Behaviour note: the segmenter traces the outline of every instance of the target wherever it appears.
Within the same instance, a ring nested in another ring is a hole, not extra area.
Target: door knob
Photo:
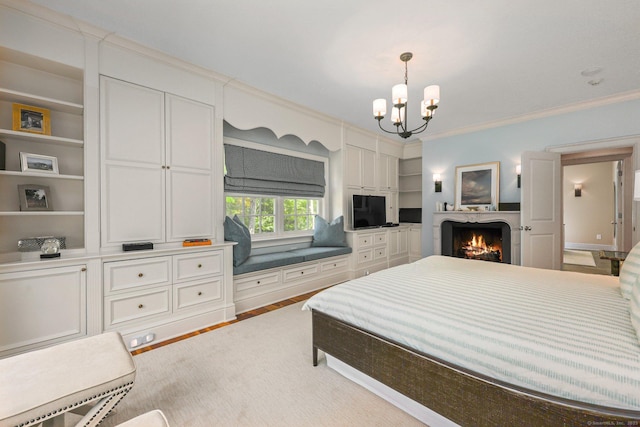
[[[532,227],[528,226],[524,226],[524,230],[527,231],[533,230],[532,229]]]

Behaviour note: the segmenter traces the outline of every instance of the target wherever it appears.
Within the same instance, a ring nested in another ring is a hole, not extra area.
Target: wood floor
[[[244,312],[237,315],[235,320],[221,323],[180,336],[148,346],[130,351],[132,355],[140,354],[145,352],[201,334],[236,323],[240,321],[279,309],[308,299],[320,291],[318,290],[301,295],[272,304]]]

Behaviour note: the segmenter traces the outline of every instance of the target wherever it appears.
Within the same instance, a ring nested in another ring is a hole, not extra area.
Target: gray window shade
[[[225,159],[227,171],[225,178],[225,191],[230,192],[286,196],[315,197],[324,197],[325,187],[324,162],[317,161],[225,144]]]

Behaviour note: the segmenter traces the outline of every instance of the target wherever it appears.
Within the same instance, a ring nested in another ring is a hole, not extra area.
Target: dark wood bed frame
[[[312,314],[313,348],[313,365],[317,366],[319,349],[361,372],[462,426],[528,425],[533,426],[595,426],[599,425],[640,426],[640,411],[622,410],[568,400],[517,387],[477,374],[388,340],[344,322],[313,309]]]

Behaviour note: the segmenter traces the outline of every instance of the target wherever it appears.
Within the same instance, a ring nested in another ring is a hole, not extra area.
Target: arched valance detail
[[[342,149],[341,132],[342,124],[336,120],[259,91],[236,83],[232,82],[224,86],[224,119],[233,126],[239,129],[245,130],[263,127],[270,129],[279,138],[285,135],[295,135],[307,144],[314,140],[319,142],[332,152]]]

